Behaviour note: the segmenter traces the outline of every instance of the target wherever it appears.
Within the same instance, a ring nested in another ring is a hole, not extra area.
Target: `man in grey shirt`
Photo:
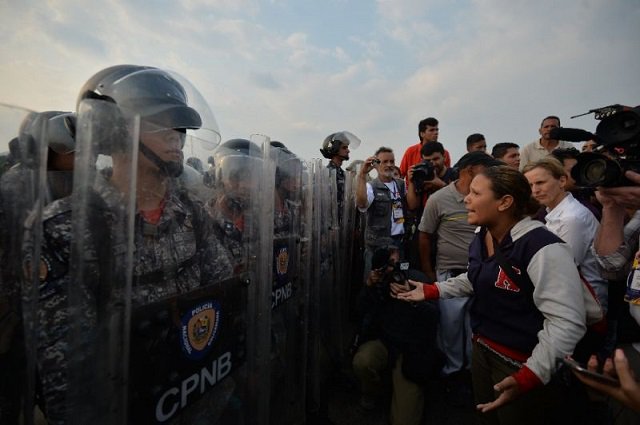
[[[468,250],[475,233],[476,226],[468,224],[464,198],[469,193],[471,180],[486,167],[504,164],[483,152],[471,152],[464,155],[456,165],[459,171],[459,178],[431,196],[425,207],[419,226],[420,253],[422,270],[431,281],[442,281],[466,272],[468,260]],[[447,376],[463,371],[469,367],[468,361],[471,351],[471,334],[467,309],[469,297],[440,299],[440,320],[438,342],[446,358],[443,374]],[[433,238],[437,238],[436,265],[432,264],[431,248]]]

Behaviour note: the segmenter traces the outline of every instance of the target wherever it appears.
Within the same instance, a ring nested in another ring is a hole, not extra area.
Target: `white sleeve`
[[[582,338],[586,331],[586,314],[584,305],[582,284],[568,245],[564,243],[555,243],[546,246],[538,251],[530,261],[527,271],[531,280],[535,287],[533,295],[534,303],[544,317],[543,328],[538,334],[538,344],[534,347],[531,357],[526,361],[526,366],[540,378],[543,383],[548,383],[557,366],[557,361],[572,353],[578,341]]]
[[[366,208],[362,208],[358,207],[359,212],[366,212],[372,203],[374,198],[373,188],[369,182],[366,183],[367,193],[367,206]]]
[[[583,262],[593,240],[594,235],[589,232],[590,229],[588,224],[578,217],[572,216],[574,217],[566,217],[557,228],[555,233],[564,241],[568,244],[572,252],[576,264],[579,265]]]
[[[468,278],[467,273],[463,273],[455,277],[450,278],[445,281],[435,283],[439,290],[440,298],[468,297],[474,294],[473,287]]]

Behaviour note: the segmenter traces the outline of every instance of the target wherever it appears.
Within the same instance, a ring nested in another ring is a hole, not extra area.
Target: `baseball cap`
[[[487,167],[505,165],[502,161],[497,160],[486,153],[478,151],[474,151],[466,154],[460,158],[460,160],[455,164],[455,168],[460,169],[460,170],[470,166],[479,165],[483,165]]]

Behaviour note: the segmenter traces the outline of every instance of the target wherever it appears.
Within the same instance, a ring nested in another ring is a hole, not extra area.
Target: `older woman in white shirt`
[[[591,211],[573,197],[571,193],[564,189],[568,178],[562,165],[556,158],[548,157],[527,165],[523,171],[531,186],[533,196],[538,202],[547,208],[546,227],[566,242],[571,248],[576,263],[585,280],[592,286],[602,307],[606,312],[608,301],[608,283],[602,276],[598,267],[595,257],[590,248],[596,235],[599,223]]]

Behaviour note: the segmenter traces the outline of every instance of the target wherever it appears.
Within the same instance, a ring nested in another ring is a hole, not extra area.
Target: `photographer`
[[[421,151],[422,162],[410,167],[407,173],[407,206],[409,210],[420,210],[417,216],[420,217],[429,195],[444,187],[456,178],[456,173],[454,169],[450,168],[445,165],[445,150],[442,144],[438,142],[432,142],[422,146]]]
[[[393,151],[386,147],[380,147],[373,156],[366,159],[358,174],[356,185],[356,205],[360,212],[367,214],[367,223],[365,231],[364,274],[365,281],[370,273],[373,253],[378,248],[393,244],[399,248],[401,259],[404,255],[405,219],[406,213],[405,203],[406,191],[404,181],[393,177],[395,170],[395,157]],[[368,174],[373,168],[377,171],[379,177],[367,182]]]
[[[354,372],[360,382],[362,393],[361,406],[366,409],[372,409],[382,392],[381,384],[383,371],[390,367],[392,376],[392,394],[390,420],[392,425],[417,425],[421,423],[424,403],[424,393],[421,384],[439,371],[441,363],[435,340],[438,316],[437,302],[410,304],[395,299],[390,296],[390,291],[397,293],[408,290],[406,278],[425,277],[416,270],[402,270],[398,249],[393,246],[377,249],[372,258],[372,269],[358,298],[358,310],[361,320],[355,346],[357,350],[353,359]]]
[[[408,214],[406,226],[408,244],[407,249],[407,258],[413,267],[422,269],[420,254],[418,226],[429,196],[446,186],[457,177],[457,171],[445,165],[445,150],[442,144],[438,142],[433,142],[422,145],[421,152],[422,161],[409,169],[407,175],[407,204]]]
[[[600,366],[596,357],[592,356],[587,365],[591,371],[603,370],[605,374],[619,378],[620,386],[607,386],[577,373],[575,374],[583,383],[610,396],[609,405],[616,424],[630,424],[640,422],[640,386],[637,380],[640,374],[640,296],[638,290],[638,251],[633,262],[633,253],[637,250],[640,233],[640,212],[636,212],[627,222],[627,209],[636,210],[640,207],[640,174],[628,170],[624,176],[637,186],[598,188],[596,195],[603,207],[602,218],[593,246],[597,261],[604,272],[624,277],[630,272],[624,297],[618,293],[615,297],[610,293],[611,308],[618,311],[613,323],[617,322],[617,347],[613,359],[608,359]],[[610,289],[619,292],[614,284]]]

